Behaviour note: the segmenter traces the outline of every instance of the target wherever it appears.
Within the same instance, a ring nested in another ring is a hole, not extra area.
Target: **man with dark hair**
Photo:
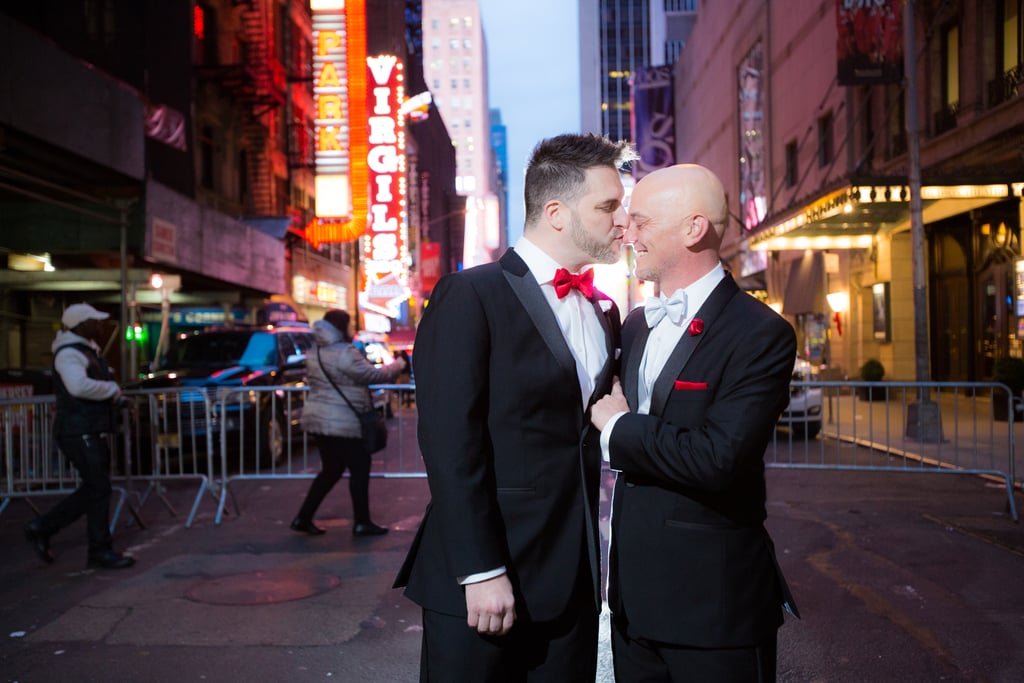
[[[87,567],[118,569],[130,567],[135,563],[134,558],[114,552],[109,527],[109,510],[111,493],[110,472],[110,455],[105,437],[114,430],[115,411],[121,392],[106,362],[99,354],[104,321],[110,316],[84,303],[68,306],[62,317],[63,330],[59,331],[52,345],[56,402],[55,437],[61,451],[77,470],[81,481],[79,488],[47,513],[28,524],[24,531],[41,561],[51,564],[54,560],[49,547],[50,538],[61,529],[71,524],[84,514],[87,519],[88,548]]]
[[[541,142],[534,151],[525,176],[526,218],[523,237],[498,261],[447,276],[437,283],[417,333],[415,355],[420,447],[427,470],[432,499],[396,584],[423,609],[422,681],[593,681],[595,676],[600,598],[599,536],[597,524],[600,460],[597,435],[587,426],[590,404],[610,389],[617,364],[619,315],[613,301],[593,288],[590,264],[617,262],[627,219],[618,167],[636,158],[630,146],[593,135],[561,135]]]

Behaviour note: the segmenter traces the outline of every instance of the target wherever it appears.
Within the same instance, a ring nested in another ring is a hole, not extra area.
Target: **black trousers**
[[[705,683],[772,683],[776,682],[777,636],[775,632],[763,641],[752,646],[739,648],[699,648],[657,642],[631,635],[626,619],[612,615],[612,646],[615,680],[619,683]]]
[[[86,515],[89,551],[90,556],[112,550],[112,540],[109,528],[109,508],[111,495],[110,470],[110,455],[105,438],[98,434],[75,436],[59,436],[56,440],[61,451],[77,470],[81,483],[78,489],[58,503],[54,508],[40,518],[39,522],[43,531],[48,534],[52,534],[70,525],[83,515]]]
[[[589,569],[582,568],[573,598],[566,612],[556,620],[544,622],[532,622],[517,613],[517,620],[506,636],[484,636],[468,626],[466,617],[449,615],[424,609],[420,677],[422,683],[593,683],[596,677],[599,617],[593,596]]]
[[[298,514],[299,519],[311,521],[321,503],[342,476],[346,468],[350,471],[349,490],[352,501],[354,524],[367,524],[371,522],[368,493],[371,455],[365,452],[362,439],[358,437],[353,438],[315,434],[315,438],[322,465],[320,472],[313,481]]]

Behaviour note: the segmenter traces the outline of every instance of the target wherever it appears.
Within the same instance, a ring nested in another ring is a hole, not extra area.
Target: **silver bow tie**
[[[666,315],[672,323],[677,326],[681,324],[686,314],[686,294],[681,290],[677,290],[672,297],[666,299],[660,296],[646,301],[644,311],[646,321],[649,327],[653,329]]]

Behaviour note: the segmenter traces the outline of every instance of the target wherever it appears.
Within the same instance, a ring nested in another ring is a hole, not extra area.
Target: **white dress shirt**
[[[709,272],[684,290],[688,308],[677,326],[666,316],[650,331],[641,360],[637,391],[638,402],[637,413],[649,415],[652,390],[667,361],[694,318],[707,299],[725,276],[724,267],[719,263]],[[604,461],[610,460],[609,442],[615,424],[624,412],[620,412],[613,416],[605,426],[600,439]]]
[[[587,408],[596,383],[596,379],[606,362],[608,357],[605,335],[592,302],[574,288],[563,298],[559,299],[552,283],[556,270],[562,266],[524,236],[519,239],[514,247],[515,252],[521,257],[540,286],[558,322],[559,326],[576,362],[577,375],[581,390],[583,410]]]

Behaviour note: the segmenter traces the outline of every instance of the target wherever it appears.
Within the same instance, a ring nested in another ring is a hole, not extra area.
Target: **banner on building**
[[[640,158],[633,166],[633,176],[638,179],[658,169],[675,164],[674,113],[672,78],[672,66],[657,66],[636,68],[632,81],[632,129]]]
[[[144,123],[146,135],[180,151],[187,151],[186,132],[186,123],[184,115],[178,111],[166,105],[158,105],[146,101]]]
[[[838,83],[843,86],[900,83],[903,76],[903,0],[836,0]]]
[[[752,231],[764,220],[767,214],[766,164],[765,143],[766,117],[764,78],[765,54],[763,41],[758,39],[740,63],[737,70],[738,108],[739,128],[738,132],[740,199],[742,223],[745,230]]]
[[[438,242],[423,242],[420,246],[420,287],[422,292],[427,296],[433,290],[441,276],[441,244]]]

